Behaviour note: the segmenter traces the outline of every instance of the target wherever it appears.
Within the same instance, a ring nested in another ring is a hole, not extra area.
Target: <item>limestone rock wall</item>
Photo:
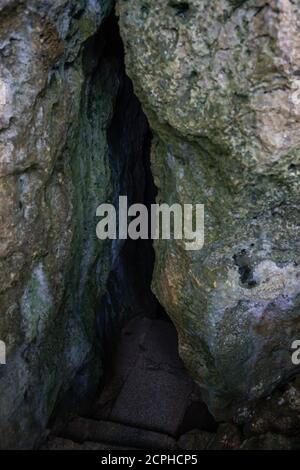
[[[121,33],[125,44],[127,70],[150,121],[154,134],[152,149],[152,166],[159,192],[157,200],[168,203],[205,203],[205,247],[199,251],[185,251],[181,241],[158,241],[155,246],[156,262],[153,284],[154,291],[176,325],[179,333],[181,355],[195,378],[205,391],[206,400],[214,414],[221,419],[248,414],[248,402],[268,394],[297,371],[291,360],[291,343],[300,336],[299,314],[300,274],[299,206],[300,124],[299,82],[300,54],[299,3],[286,0],[263,1],[259,0],[234,1],[226,0],[156,0],[118,0]]]
[[[117,71],[113,60],[102,56],[106,36],[101,31],[103,21],[110,13],[112,4],[110,0],[48,0],[36,1],[1,0],[0,5],[0,314],[0,337],[7,345],[7,366],[1,366],[0,391],[0,448],[19,447],[32,447],[44,429],[58,399],[77,377],[76,389],[79,398],[99,379],[101,364],[95,357],[95,300],[103,293],[111,262],[111,249],[109,244],[101,243],[95,238],[95,208],[102,202],[106,202],[111,196],[113,189],[106,132],[111,120],[118,87]]]

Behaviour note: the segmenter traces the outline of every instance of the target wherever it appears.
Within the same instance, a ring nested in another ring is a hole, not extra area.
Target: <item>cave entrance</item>
[[[145,205],[150,215],[150,205],[154,204],[157,192],[151,170],[150,156],[152,135],[149,124],[138,99],[134,93],[132,82],[126,74],[123,43],[120,36],[117,18],[113,14],[106,22],[104,26],[105,45],[102,56],[112,64],[114,77],[117,87],[113,115],[107,133],[109,152],[109,162],[112,178],[113,193],[112,202],[117,209],[119,196],[127,196],[129,206],[138,203]],[[149,318],[163,318],[170,321],[165,312],[151,290],[151,284],[155,258],[152,240],[133,240],[129,238],[125,240],[116,240],[112,242],[112,268],[107,282],[106,293],[101,300],[97,317],[97,330],[101,344],[104,349],[103,355],[109,356],[114,344],[112,338],[117,337],[118,333],[123,325],[132,318],[139,316],[145,316]]]
[[[202,400],[200,391],[187,372],[178,354],[178,339],[176,329],[151,290],[151,286],[155,257],[152,240],[127,240],[112,241],[112,268],[107,283],[105,296],[100,299],[97,314],[97,331],[99,348],[104,367],[97,396],[88,406],[67,423],[53,427],[53,437],[47,445],[51,448],[92,448],[97,449],[121,447],[147,449],[175,449],[180,435],[197,428],[203,430],[212,438],[217,425]],[[102,29],[99,39],[106,38],[101,58],[109,63],[110,78],[117,86],[113,115],[107,133],[110,169],[113,183],[113,204],[117,207],[116,202],[121,195],[128,196],[128,204],[141,203],[148,208],[155,202],[156,190],[151,170],[150,153],[152,136],[148,121],[134,92],[132,83],[125,70],[124,51],[116,17],[111,16]]]

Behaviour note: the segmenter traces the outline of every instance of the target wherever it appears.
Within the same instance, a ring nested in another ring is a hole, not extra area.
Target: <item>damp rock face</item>
[[[169,203],[205,203],[205,244],[201,251],[185,251],[182,241],[159,241],[155,244],[156,256],[153,289],[178,329],[181,356],[197,381],[205,391],[206,402],[218,418],[247,414],[247,403],[269,393],[297,370],[291,360],[291,343],[300,336],[299,310],[300,296],[299,182],[300,168],[300,47],[299,10],[297,2],[283,1],[176,0],[151,2],[146,0],[118,0],[121,34],[125,45],[127,70],[153,129],[152,166],[158,191],[158,201]]]
[[[82,396],[93,382],[97,383],[101,364],[95,360],[95,300],[104,289],[110,263],[110,246],[97,240],[95,236],[95,209],[102,202],[107,201],[112,191],[106,132],[111,119],[118,83],[112,63],[101,55],[105,42],[101,29],[104,20],[110,12],[112,2],[108,0],[32,1],[3,0],[0,6],[0,215],[1,226],[0,249],[0,337],[6,344],[7,364],[0,366],[0,448],[31,448],[45,427],[58,399],[75,381],[78,396]]]
[[[32,448],[42,436],[51,416],[73,410],[89,400],[101,380],[107,347],[111,345],[124,321],[137,313],[155,311],[158,303],[150,288],[154,253],[149,241],[134,244],[115,240],[99,241],[96,236],[96,208],[102,203],[116,203],[120,194],[128,194],[129,203],[142,202],[149,204],[153,197],[154,186],[149,164],[151,135],[147,119],[125,73],[124,52],[111,0],[93,0],[19,1],[7,0],[0,4],[0,268],[0,340],[6,343],[7,364],[0,367],[0,447]]]

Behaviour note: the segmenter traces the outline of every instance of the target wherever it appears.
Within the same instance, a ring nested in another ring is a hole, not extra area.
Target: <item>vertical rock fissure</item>
[[[85,416],[91,419],[101,419],[176,436],[197,427],[210,431],[216,430],[216,424],[202,400],[199,390],[185,369],[178,355],[178,341],[176,328],[151,290],[151,286],[155,260],[155,254],[152,239],[128,240],[116,240],[112,242],[112,268],[108,278],[105,296],[101,298],[97,315],[97,332],[104,365],[104,376],[100,381],[100,394]],[[149,123],[140,103],[134,92],[133,85],[125,70],[124,50],[117,20],[113,15],[107,22],[109,32],[106,38],[107,46],[103,53],[115,61],[115,79],[118,85],[113,114],[107,133],[107,138],[109,149],[109,162],[113,184],[113,193],[110,200],[117,209],[119,196],[128,196],[128,206],[138,203],[144,204],[149,211],[151,204],[155,203],[157,191],[151,169],[151,149],[152,135]],[[65,435],[74,438],[72,425]],[[115,444],[120,444],[116,437]]]
[[[155,202],[156,189],[154,183],[150,163],[151,131],[146,117],[139,101],[135,95],[131,81],[127,75],[125,69],[123,44],[119,32],[117,18],[113,16],[107,20],[107,30],[109,34],[104,54],[108,54],[115,63],[115,78],[118,84],[118,89],[115,101],[114,112],[107,134],[109,150],[109,162],[113,184],[113,193],[110,201],[118,208],[118,196],[128,196],[128,206],[137,203],[142,203],[148,207]],[[154,264],[154,251],[151,240],[116,240],[112,242],[112,268],[107,283],[106,295],[101,299],[97,319],[97,330],[100,340],[100,347],[104,348],[103,355],[107,354],[122,324],[134,316],[140,314],[151,316],[156,314],[160,307],[151,289],[151,283]]]
[[[86,43],[83,61],[88,78],[81,105],[87,116],[81,124],[82,131],[79,135],[79,151],[72,166],[76,166],[74,180],[81,180],[82,192],[75,206],[79,207],[77,215],[79,226],[75,231],[74,256],[79,275],[74,277],[74,268],[70,269],[70,281],[77,311],[82,311],[81,295],[88,297],[89,312],[85,309],[86,314],[84,320],[92,348],[87,360],[76,374],[68,391],[62,390],[50,421],[50,426],[57,422],[65,422],[66,417],[76,411],[90,409],[98,382],[101,389],[107,370],[109,371],[111,354],[116,346],[122,326],[134,317],[143,316],[151,318],[166,315],[151,290],[151,285],[155,256],[151,240],[114,240],[98,241],[100,253],[95,255],[91,248],[97,221],[95,215],[96,205],[90,194],[99,198],[98,203],[112,203],[117,209],[119,195],[128,196],[128,204],[141,203],[148,207],[155,201],[156,191],[150,166],[151,132],[148,121],[134,92],[132,82],[126,74],[125,68],[123,44],[120,36],[117,18],[113,14],[104,20],[98,32]],[[102,165],[106,180],[102,181],[97,172],[92,181],[85,179],[86,167],[91,171],[98,165]],[[104,152],[106,161],[97,162]],[[95,260],[91,267],[91,258]],[[92,149],[92,154],[85,156]],[[75,285],[78,277],[80,283]]]

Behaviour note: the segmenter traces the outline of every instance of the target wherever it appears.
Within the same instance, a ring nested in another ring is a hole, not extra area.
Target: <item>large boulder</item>
[[[186,251],[182,240],[160,241],[155,242],[156,262],[153,283],[154,290],[178,329],[181,356],[197,381],[204,389],[207,403],[218,418],[242,414],[248,402],[267,394],[297,371],[291,360],[291,341],[300,337],[300,240],[299,236],[300,168],[300,15],[298,3],[282,0],[267,2],[259,0],[238,1],[222,0],[159,0],[152,2],[145,0],[118,0],[121,34],[125,44],[127,70],[150,121],[154,136],[152,146],[152,166],[158,191],[158,200],[167,203],[205,203],[205,244],[201,251]]]

